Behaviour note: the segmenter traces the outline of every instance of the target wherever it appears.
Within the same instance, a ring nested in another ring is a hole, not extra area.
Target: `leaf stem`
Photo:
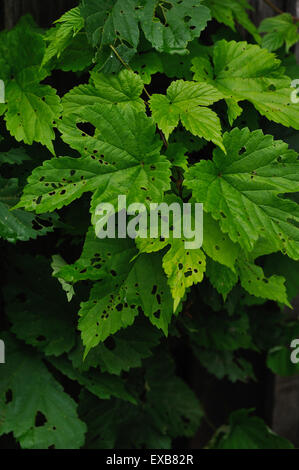
[[[114,46],[110,44],[110,47],[118,59],[126,69],[133,72],[132,68],[127,64],[114,47]],[[164,145],[167,149],[168,145],[168,144],[164,134],[161,129],[157,128],[163,142]],[[150,94],[144,86],[143,89],[149,100],[151,97],[151,95]],[[145,102],[147,105],[149,104],[145,101]]]
[[[272,10],[279,14],[284,14],[285,12],[283,11],[278,7],[270,0],[264,0],[265,3],[272,8]],[[293,21],[299,21],[299,18],[292,15]]]

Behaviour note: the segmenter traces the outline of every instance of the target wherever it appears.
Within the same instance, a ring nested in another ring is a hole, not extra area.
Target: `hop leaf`
[[[214,45],[212,57],[213,69],[208,57],[198,57],[193,60],[194,79],[200,82],[207,82],[219,90],[223,95],[229,107],[229,120],[231,125],[237,116],[241,114],[242,110],[238,104],[239,101],[247,100],[251,102],[259,112],[270,120],[298,130],[299,126],[299,107],[291,101],[291,80],[284,75],[284,69],[280,67],[280,61],[272,54],[258,46],[240,42],[221,40]]]
[[[24,19],[11,31],[2,32],[0,36],[0,63],[5,86],[6,104],[0,106],[5,116],[7,128],[17,141],[23,141],[27,144],[31,144],[35,141],[47,146],[50,151],[54,153],[52,141],[55,136],[53,129],[54,123],[59,118],[62,108],[55,90],[48,85],[41,85],[40,82],[45,79],[48,73],[41,65],[45,47],[43,38],[29,22]]]
[[[274,51],[280,48],[285,42],[286,50],[287,54],[290,48],[299,41],[298,26],[298,22],[294,23],[292,15],[285,13],[271,18],[267,18],[262,21],[259,28],[259,33],[266,33],[262,40],[262,47],[266,48],[270,51]]]
[[[78,418],[75,401],[69,395],[64,392],[63,388],[50,373],[38,354],[23,346],[9,335],[5,335],[5,342],[7,350],[7,363],[0,368],[0,409],[2,418],[0,425],[0,436],[12,432],[23,448],[44,449],[53,446],[57,449],[78,449],[84,444],[84,435],[86,431],[86,425]],[[43,425],[39,421],[39,417],[43,421]]]
[[[219,118],[213,111],[205,107],[222,98],[222,95],[213,87],[207,84],[201,84],[180,80],[172,82],[168,89],[166,96],[157,94],[152,96],[150,100],[150,105],[153,116],[158,125],[165,135],[167,139],[178,124],[180,120],[184,127],[194,135],[212,141],[223,149],[221,133],[221,126]]]
[[[220,227],[224,233],[228,233],[233,242],[237,242],[246,250],[250,251],[259,237],[267,238],[271,244],[294,259],[299,259],[299,230],[292,221],[298,222],[299,218],[297,205],[294,201],[278,196],[286,192],[290,193],[298,191],[299,181],[297,154],[288,148],[287,144],[281,141],[273,141],[273,137],[265,135],[259,130],[251,132],[247,128],[240,130],[236,129],[224,135],[224,145],[227,152],[227,156],[219,149],[214,150],[214,161],[203,161],[190,168],[186,174],[185,185],[193,191],[193,195],[198,202],[202,202],[206,211],[211,213],[214,218],[220,221]]]

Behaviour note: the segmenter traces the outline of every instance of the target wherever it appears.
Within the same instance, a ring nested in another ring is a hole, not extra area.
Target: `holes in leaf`
[[[155,318],[159,319],[161,314],[161,310],[160,309],[158,310],[153,314]]]
[[[81,131],[82,131],[84,136],[88,135],[90,136],[94,136],[96,128],[92,124],[84,122],[80,122],[76,124],[77,128]]]
[[[10,389],[9,388],[6,392],[5,397],[5,404],[7,404],[11,402],[12,402],[13,396],[12,390]]]
[[[123,304],[119,303],[121,304],[116,305],[116,310],[120,312],[121,311],[123,310]]]
[[[157,285],[154,285],[151,293],[153,295],[155,295],[157,291]]]
[[[271,91],[276,91],[276,89],[275,85],[271,84],[270,86],[269,84],[268,90]]]
[[[183,264],[181,263],[180,262],[178,266],[179,270],[182,270],[183,268]]]
[[[191,276],[192,275],[192,271],[190,270],[186,272],[185,271],[184,275],[186,278]]]
[[[44,342],[46,339],[46,337],[42,335],[40,335],[35,339],[39,342]]]
[[[117,274],[114,270],[111,270],[110,273],[113,274],[111,275],[115,277]]]
[[[47,422],[47,420],[45,416],[42,412],[38,411],[35,417],[35,427],[40,427],[44,426]]]
[[[246,148],[243,146],[239,152],[239,155],[243,155],[246,151]]]
[[[104,345],[107,349],[112,350],[114,350],[116,346],[116,344],[114,338],[111,336],[109,337],[104,341]]]

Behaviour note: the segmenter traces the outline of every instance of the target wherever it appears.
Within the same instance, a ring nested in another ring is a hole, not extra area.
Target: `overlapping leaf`
[[[150,105],[153,116],[158,125],[163,131],[167,139],[178,124],[180,120],[184,127],[194,135],[214,142],[222,148],[221,126],[219,118],[213,111],[205,107],[222,98],[222,95],[213,87],[207,84],[200,84],[193,82],[186,82],[182,80],[172,82],[168,89],[166,96],[157,94],[152,96],[150,100]]]
[[[288,254],[291,258],[298,259],[299,255],[299,231],[295,224],[299,220],[298,207],[294,201],[279,196],[286,192],[290,193],[298,191],[299,181],[297,154],[288,148],[287,144],[280,141],[273,141],[272,136],[266,136],[259,130],[251,133],[248,129],[236,129],[224,135],[224,145],[227,152],[227,156],[219,149],[214,150],[214,161],[203,161],[190,168],[186,175],[185,183],[187,187],[191,189],[196,200],[203,203],[206,211],[211,213],[214,218],[220,221],[220,225],[223,232],[228,233],[232,240],[239,243],[245,250],[252,250],[256,241],[260,236],[266,238],[276,249]]]
[[[299,107],[291,99],[291,80],[286,76],[279,60],[272,54],[256,45],[251,45],[245,42],[238,42],[221,40],[214,45],[212,57],[213,68],[208,56],[193,58],[194,79],[200,82],[207,82],[217,88],[223,95],[227,102],[230,125],[242,112],[242,108],[237,104],[241,101],[246,100],[251,102],[260,113],[268,119],[289,127],[299,130]]]
[[[274,51],[282,47],[285,42],[286,52],[289,52],[289,49],[299,40],[298,27],[298,22],[294,22],[292,15],[286,13],[273,17],[267,18],[263,20],[259,28],[259,33],[266,33],[262,40],[262,46],[266,48],[270,51]]]
[[[0,36],[1,66],[2,72],[1,76],[5,84],[5,95],[6,103],[1,105],[0,112],[5,115],[7,128],[17,141],[23,141],[27,144],[31,144],[35,141],[47,146],[50,151],[54,153],[52,141],[55,136],[53,127],[61,112],[60,100],[55,90],[48,85],[41,85],[40,82],[45,79],[48,73],[41,65],[45,47],[43,38],[30,21],[23,19],[13,30],[2,32]]]
[[[75,401],[64,391],[62,386],[53,377],[37,353],[25,347],[10,336],[5,335],[5,342],[7,350],[7,363],[1,366],[0,373],[0,410],[2,418],[0,424],[0,436],[12,432],[23,448],[32,449],[46,449],[52,446],[57,449],[79,449],[84,443],[84,435],[86,431],[86,425],[78,418]],[[38,420],[42,417],[42,425]]]
[[[96,105],[81,108],[77,117],[73,114],[66,117],[67,123],[62,123],[63,138],[74,148],[83,152],[82,158],[59,157],[44,162],[43,166],[36,168],[29,178],[20,202],[16,207],[24,207],[28,210],[34,210],[38,213],[58,209],[78,198],[85,192],[94,192],[92,203],[92,212],[95,213],[97,206],[103,202],[113,203],[116,210],[119,195],[126,195],[128,204],[135,202],[159,201],[163,198],[163,194],[170,186],[170,163],[166,157],[160,155],[161,141],[155,133],[154,122],[143,113],[130,108],[124,110],[112,105]],[[88,135],[78,127],[79,121],[88,122],[95,127],[94,135]]]

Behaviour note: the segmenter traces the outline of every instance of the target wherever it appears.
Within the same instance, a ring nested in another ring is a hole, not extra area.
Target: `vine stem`
[[[264,0],[265,3],[272,8],[272,10],[279,14],[284,14],[285,12],[283,11],[278,7],[270,0]],[[293,21],[299,21],[299,18],[292,15]]]
[[[109,44],[111,49],[118,59],[126,69],[133,72],[133,71],[131,68],[124,60],[120,55],[113,45]],[[162,140],[165,147],[166,148],[168,148],[168,143],[162,130],[157,127],[157,128]],[[149,100],[151,97],[151,95],[150,94],[144,86],[143,89]],[[149,105],[147,101],[146,100],[145,102],[148,107]]]

